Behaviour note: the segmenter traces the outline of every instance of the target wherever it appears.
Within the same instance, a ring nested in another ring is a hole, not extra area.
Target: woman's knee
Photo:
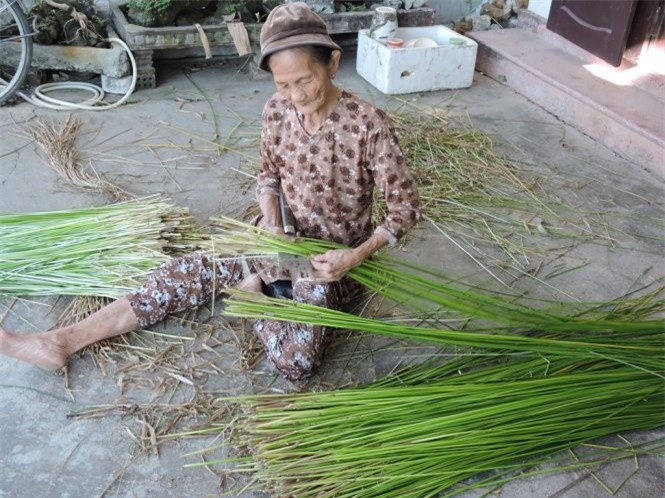
[[[320,359],[309,352],[304,350],[302,351],[295,351],[287,357],[283,357],[279,359],[273,359],[276,368],[290,381],[300,381],[309,378],[316,371],[320,364]]]
[[[216,295],[229,284],[241,279],[242,275],[239,265],[220,263],[214,264],[211,258],[201,253],[190,253],[170,260],[153,271],[144,285],[135,290],[127,296],[142,328],[153,324],[163,319],[168,313],[174,313],[200,306],[210,299],[214,293]]]
[[[255,324],[255,331],[262,342],[268,357],[279,371],[289,380],[294,381],[305,379],[313,374],[320,365],[328,338],[328,331],[320,327],[302,326],[285,322],[258,320]]]
[[[293,300],[317,306],[331,308],[335,306],[334,296],[332,291],[333,287],[333,284],[315,282],[301,279],[293,281]]]

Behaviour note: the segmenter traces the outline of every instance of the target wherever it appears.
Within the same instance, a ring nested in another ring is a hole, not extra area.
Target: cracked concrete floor
[[[216,466],[182,467],[212,456],[188,455],[216,441],[216,436],[160,439],[157,450],[149,445],[151,427],[168,435],[171,424],[193,424],[211,396],[296,388],[277,377],[263,358],[250,368],[243,367],[238,348],[239,323],[227,323],[218,314],[209,320],[206,309],[199,316],[168,320],[152,332],[143,332],[115,345],[86,352],[70,361],[67,379],[4,357],[0,358],[0,497],[173,497],[222,495],[224,474]],[[546,191],[580,210],[601,211],[619,229],[615,244],[576,242],[564,251],[548,253],[524,262],[527,267],[544,271],[581,266],[549,281],[559,291],[545,290],[527,278],[512,279],[517,290],[588,300],[613,298],[663,277],[663,226],[652,221],[663,218],[663,179],[622,159],[503,86],[477,73],[471,89],[411,95],[396,99],[379,94],[355,74],[353,53],[348,53],[338,77],[339,85],[384,108],[419,106],[444,112],[493,135],[498,149],[536,176]],[[257,154],[258,121],[263,103],[274,90],[270,79],[252,80],[236,61],[195,70],[187,77],[179,64],[159,67],[157,88],[137,92],[128,106],[101,113],[72,113],[84,122],[78,144],[84,163],[135,194],[166,193],[176,204],[189,207],[200,222],[217,213],[238,214],[253,201],[246,177]],[[73,191],[45,166],[35,145],[14,131],[40,117],[64,120],[69,113],[40,110],[23,103],[0,110],[0,211],[27,212],[97,205],[108,202],[103,196]],[[324,369],[304,389],[343,385],[379,377],[405,361],[416,361],[431,353],[430,347],[353,334],[340,336],[330,348]],[[451,273],[487,281],[487,275],[453,244],[424,223],[399,254]],[[506,485],[492,495],[508,498],[531,497],[599,498],[609,495],[597,481],[577,471],[534,477]],[[30,333],[52,327],[69,299],[0,299],[0,326]],[[620,498],[647,498],[664,496],[662,457],[639,458],[639,469],[615,494]],[[602,469],[598,475],[611,487],[619,486],[633,470],[636,462],[622,461]],[[662,436],[662,430],[623,435],[633,442]],[[221,139],[230,149],[220,155],[213,145],[216,120]],[[505,258],[499,251],[488,249],[495,261]],[[237,496],[264,496],[247,491]]]

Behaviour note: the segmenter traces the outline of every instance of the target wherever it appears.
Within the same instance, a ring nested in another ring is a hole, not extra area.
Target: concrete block
[[[353,33],[357,32],[362,29],[367,29],[371,26],[373,15],[373,11],[363,11],[359,12],[354,12],[338,13],[331,15],[324,15],[322,17],[326,23],[328,31],[332,34]],[[426,26],[430,26],[434,24],[434,18],[435,12],[431,7],[411,10],[398,10],[397,14],[398,18],[398,25],[406,27]]]
[[[33,55],[31,64],[33,68],[67,71],[74,71],[84,73],[104,74],[113,77],[121,77],[127,75],[131,69],[127,52],[118,45],[114,45],[109,48],[83,47],[79,46],[49,45],[34,44],[33,49]],[[20,55],[19,47],[8,46],[3,48],[3,56],[16,63]]]
[[[201,48],[202,44],[197,29],[193,26],[173,26],[153,28],[149,28],[132,24],[128,21],[120,6],[114,6],[111,10],[111,15],[114,25],[120,36],[129,46],[133,50],[157,50],[170,49]],[[202,26],[210,42],[235,49],[232,38],[224,22]],[[245,24],[251,41],[258,41],[261,24]]]
[[[300,1],[304,1],[315,12],[319,14],[334,14],[335,10],[334,0],[287,0],[283,3],[292,3]]]
[[[106,93],[124,95],[129,91],[133,77],[129,76],[118,78],[110,77],[103,74],[101,76],[101,84],[102,90]]]
[[[368,37],[368,29],[359,32],[356,66],[357,73],[382,92],[388,94],[396,94],[469,87],[472,83],[476,58],[477,46],[476,42],[457,33],[443,26],[398,28],[395,37],[405,40],[424,37],[436,41],[439,46],[433,47],[399,48],[390,48],[384,42]]]

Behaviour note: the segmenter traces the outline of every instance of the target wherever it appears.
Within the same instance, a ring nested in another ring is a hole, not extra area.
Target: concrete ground
[[[186,468],[182,465],[212,459],[221,453],[185,456],[224,439],[219,432],[203,437],[173,437],[182,427],[192,427],[216,396],[255,392],[324,388],[377,378],[405,361],[416,361],[431,352],[427,347],[379,338],[344,334],[331,346],[324,369],[306,386],[294,386],[276,376],[265,358],[249,368],[243,367],[239,347],[242,323],[228,323],[218,315],[209,320],[205,309],[196,316],[170,320],[153,330],[169,336],[142,332],[112,346],[90,350],[71,360],[66,378],[4,357],[0,358],[0,497],[156,497],[221,496],[225,475],[217,466]],[[564,299],[594,300],[613,298],[663,277],[663,179],[617,156],[502,85],[477,73],[471,89],[409,95],[398,99],[380,95],[355,74],[353,53],[348,54],[337,81],[341,86],[384,108],[421,106],[470,123],[495,137],[497,148],[538,179],[545,193],[576,208],[576,212],[603,211],[603,219],[615,227],[613,244],[571,238],[562,248],[523,261],[526,270],[539,268],[541,275],[567,268],[579,268],[549,279],[545,288],[531,279],[491,268],[517,290]],[[200,222],[217,213],[237,214],[252,202],[252,192],[239,171],[250,171],[255,156],[258,120],[262,105],[275,89],[269,79],[252,80],[237,61],[193,71],[187,78],[180,64],[158,69],[158,88],[137,92],[128,106],[101,113],[72,113],[85,123],[78,143],[85,163],[134,194],[165,193],[178,205],[189,207]],[[65,120],[69,113],[44,111],[24,103],[0,109],[0,211],[28,212],[98,205],[108,201],[102,196],[73,191],[45,166],[35,145],[15,133],[39,117]],[[452,243],[426,224],[414,233],[400,255],[492,286],[490,277]],[[597,481],[577,471],[536,477],[512,483],[492,493],[505,498],[534,497],[599,498],[609,495]],[[28,332],[52,328],[68,299],[0,298],[0,327]],[[640,457],[638,469],[614,495],[624,498],[656,498],[665,494],[663,457]],[[604,468],[598,475],[611,489],[619,486],[635,469],[635,461],[623,461]],[[222,141],[238,151],[219,155],[209,142],[214,138],[214,115]],[[662,437],[662,430],[622,435],[631,442]],[[489,265],[506,259],[501,253],[490,247],[484,260]],[[589,229],[601,233],[606,229],[597,217],[590,217]],[[542,246],[559,246],[558,241],[543,236]],[[232,496],[265,496],[247,491]],[[544,219],[545,227],[557,221]]]

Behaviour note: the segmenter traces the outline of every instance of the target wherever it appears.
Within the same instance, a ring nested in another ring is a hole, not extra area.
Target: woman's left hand
[[[312,276],[312,280],[320,282],[330,282],[337,281],[344,277],[348,271],[362,263],[364,259],[358,252],[352,249],[337,249],[330,250],[323,254],[312,257],[311,262],[314,272]]]

